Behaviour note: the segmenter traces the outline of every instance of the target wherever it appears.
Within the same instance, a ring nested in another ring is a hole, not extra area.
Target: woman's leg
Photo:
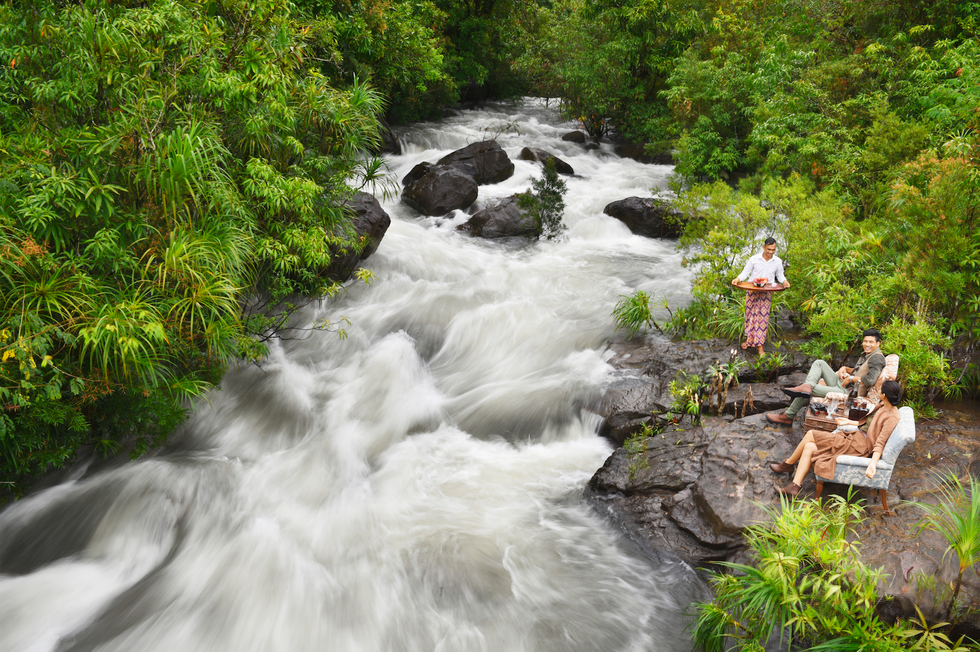
[[[801,487],[803,479],[809,470],[813,454],[817,451],[817,446],[812,440],[802,445],[803,447],[793,482]]]
[[[796,448],[791,456],[785,460],[786,463],[791,464],[796,464],[802,457],[806,444],[814,442],[813,431],[808,431],[804,436],[800,443]]]

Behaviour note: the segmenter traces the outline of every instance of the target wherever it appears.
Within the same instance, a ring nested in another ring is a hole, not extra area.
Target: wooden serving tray
[[[737,284],[734,287],[750,291],[763,292],[777,292],[785,289],[782,285],[772,286],[757,287],[750,282],[745,281]]]

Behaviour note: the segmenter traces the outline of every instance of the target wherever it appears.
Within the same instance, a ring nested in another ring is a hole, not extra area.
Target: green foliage
[[[338,89],[305,64],[309,32],[291,21],[289,6],[265,0],[238,0],[208,4],[174,1],[100,3],[93,0],[74,3],[10,4],[0,7],[0,59],[4,60],[0,120],[0,425],[0,475],[18,480],[69,460],[81,444],[112,452],[126,438],[137,452],[160,442],[182,418],[190,400],[219,382],[229,356],[262,356],[265,347],[251,338],[283,322],[290,309],[282,300],[294,295],[319,296],[339,289],[329,270],[335,256],[362,249],[343,204],[364,170],[360,153],[378,144],[379,94],[358,80]],[[253,310],[263,302],[278,311]]]
[[[627,339],[630,339],[640,331],[645,332],[647,327],[652,325],[663,334],[663,331],[654,318],[650,304],[651,298],[648,293],[642,290],[637,290],[629,295],[621,295],[613,311],[617,331],[623,329],[627,330]]]
[[[956,375],[950,367],[948,351],[956,334],[971,333],[977,328],[976,299],[980,294],[976,233],[978,175],[960,159],[923,156],[901,168],[888,208],[872,219],[857,221],[849,218],[845,207],[831,190],[815,192],[812,184],[802,177],[765,182],[759,193],[737,192],[722,184],[697,185],[680,195],[679,204],[692,216],[680,241],[688,263],[697,266],[692,291],[695,301],[673,317],[672,331],[685,337],[717,336],[735,340],[742,330],[743,292],[734,293],[728,283],[765,234],[788,244],[780,254],[789,265],[787,273],[793,287],[774,298],[774,308],[782,303],[798,314],[812,338],[800,348],[806,353],[838,363],[855,351],[861,331],[873,325],[885,333],[884,351],[901,355],[900,378],[911,401],[920,407],[956,387]]]
[[[455,101],[458,92],[457,83],[450,73],[443,33],[447,26],[447,13],[431,1],[400,0],[297,0],[296,5],[303,14],[300,21],[315,55],[320,62],[319,71],[333,83],[343,85],[353,78],[367,80],[387,101],[389,119],[398,122],[436,117],[441,105]]]
[[[671,408],[671,412],[681,415],[681,420],[685,414],[691,418],[692,423],[700,423],[703,395],[708,385],[698,374],[691,374],[681,371],[669,385],[669,389],[674,401]]]
[[[919,525],[920,531],[926,529],[938,532],[948,543],[947,555],[952,552],[956,554],[958,562],[958,574],[953,593],[945,611],[945,618],[950,618],[961,587],[964,572],[980,564],[980,482],[971,476],[969,480],[969,486],[965,487],[956,475],[950,475],[939,488],[940,502],[935,505],[927,503],[913,503],[927,514]]]
[[[905,391],[914,397],[923,396],[930,401],[939,392],[953,382],[950,371],[949,361],[943,351],[948,350],[952,343],[935,325],[920,318],[914,322],[899,320],[892,321],[883,333],[887,340],[889,353],[896,353],[900,355],[899,379]]]
[[[567,229],[563,223],[564,209],[564,196],[567,191],[567,184],[558,176],[554,159],[550,157],[545,161],[543,177],[532,180],[532,190],[518,196],[518,203],[520,208],[528,212],[533,218],[537,233],[549,240],[557,238]]]
[[[460,88],[462,99],[472,101],[495,97],[511,97],[524,92],[524,80],[516,74],[511,64],[528,45],[521,40],[521,24],[533,20],[539,5],[529,0],[435,0],[435,4],[447,17],[442,31],[444,59],[447,71]]]
[[[776,352],[753,358],[749,363],[758,382],[775,382],[780,370],[790,361],[789,357],[785,354]],[[777,343],[776,347],[781,345],[781,343]]]
[[[613,124],[621,131],[636,137],[656,136],[666,117],[666,105],[657,95],[664,87],[675,57],[681,54],[694,37],[705,30],[708,6],[683,0],[627,0],[623,2],[586,2],[582,0],[559,0],[537,10],[534,21],[523,21],[525,46],[515,59],[515,67],[531,81],[533,93],[560,97],[563,118],[579,120],[590,136],[599,140]]]
[[[812,650],[909,650],[966,650],[958,644],[952,644],[943,633],[927,625],[920,613],[918,623],[898,622],[890,626],[876,615],[877,587],[883,580],[882,570],[869,569],[860,561],[859,542],[849,535],[851,525],[863,519],[863,507],[834,495],[828,508],[812,501],[782,502],[781,509],[768,508],[769,523],[747,527],[745,537],[755,558],[753,566],[725,563],[731,572],[713,575],[714,601],[698,605],[693,637],[696,648],[708,652],[724,652],[733,642],[741,649],[762,650],[774,635],[785,645],[787,638]]]
[[[677,59],[669,80],[669,89],[662,93],[671,106],[674,117],[683,130],[678,142],[677,172],[690,180],[705,176],[711,179],[726,178],[744,163],[745,140],[751,130],[750,72],[742,55],[737,52],[728,52],[723,61],[701,61],[693,50],[689,50]]]

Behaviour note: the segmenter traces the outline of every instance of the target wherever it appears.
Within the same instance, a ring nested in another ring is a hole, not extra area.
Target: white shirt
[[[762,277],[768,279],[771,284],[774,280],[779,283],[785,283],[786,280],[781,259],[774,254],[770,260],[765,260],[761,252],[749,258],[743,270],[737,279],[740,282]]]

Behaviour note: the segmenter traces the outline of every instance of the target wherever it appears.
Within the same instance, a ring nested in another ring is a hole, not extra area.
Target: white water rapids
[[[604,360],[605,341],[614,333],[611,312],[618,296],[637,288],[686,294],[690,280],[672,243],[638,237],[601,210],[611,201],[665,187],[670,168],[618,158],[607,144],[596,152],[559,139],[575,125],[557,124],[554,111],[531,100],[470,111],[402,132],[405,154],[388,160],[398,180],[421,160],[433,161],[511,122],[520,126],[497,137],[517,166],[512,179],[479,189],[481,206],[528,188],[542,166],[516,159],[523,145],[549,150],[575,167],[566,198],[567,237],[555,243],[475,239],[454,229],[469,217],[422,218],[396,199],[382,200],[393,221],[377,253],[365,262],[378,278],[320,306],[309,319],[350,319],[348,340],[326,331],[274,345],[267,362],[234,369],[161,453],[133,462],[109,464],[24,499],[0,512],[0,652],[88,651],[191,652],[539,652],[688,651],[684,610],[699,588],[683,564],[657,565],[635,553],[583,499],[584,485],[613,449],[596,435],[597,421],[581,408],[599,397],[613,374]]]

